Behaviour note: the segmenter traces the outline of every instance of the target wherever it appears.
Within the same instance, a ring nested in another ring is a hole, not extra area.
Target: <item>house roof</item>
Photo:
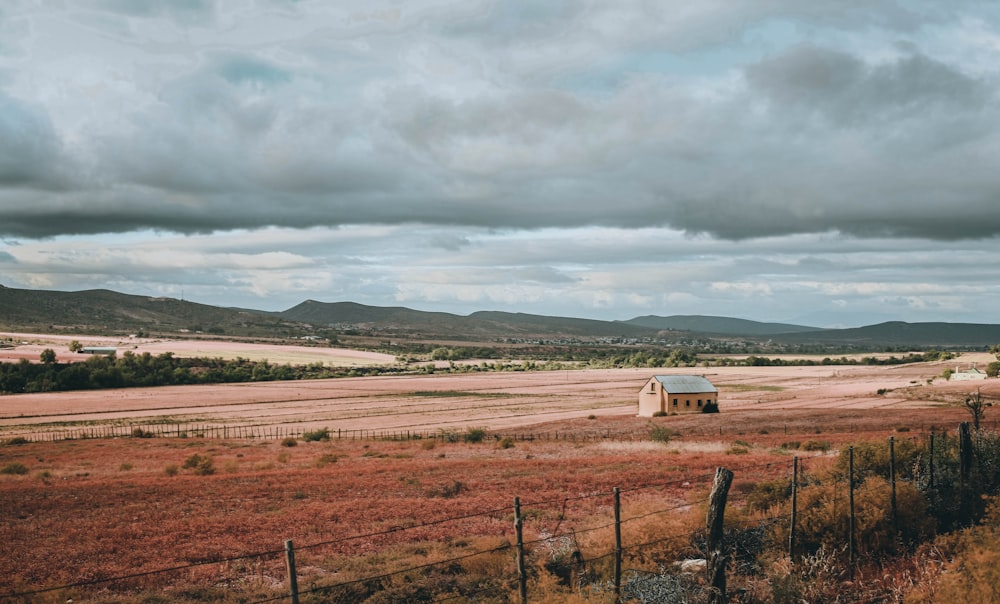
[[[653,378],[660,382],[666,392],[679,394],[690,393],[718,392],[717,388],[708,380],[702,376],[684,375],[658,375]]]

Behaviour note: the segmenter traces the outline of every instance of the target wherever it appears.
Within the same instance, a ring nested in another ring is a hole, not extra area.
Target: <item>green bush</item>
[[[330,440],[330,434],[328,428],[324,428],[317,430],[304,432],[302,439],[307,442],[328,441]]]
[[[292,437],[287,437],[282,439],[280,443],[282,447],[293,447],[297,446],[298,442],[296,438]]]
[[[0,474],[13,475],[26,475],[29,471],[28,467],[19,462],[12,462],[7,464],[2,468],[0,468]]]
[[[469,428],[463,436],[464,442],[471,443],[479,443],[484,440],[487,434],[487,430],[484,428]]]
[[[445,429],[441,429],[438,435],[442,442],[449,443],[455,443],[460,440],[460,436],[456,431],[452,430]]]
[[[185,469],[191,469],[197,475],[210,475],[215,473],[214,463],[211,457],[201,455],[196,453],[186,459],[182,467]]]
[[[757,483],[752,490],[746,497],[746,505],[748,509],[761,512],[766,512],[770,507],[782,505],[789,501],[791,494],[791,480],[784,478],[779,478],[771,480]]]
[[[870,475],[876,475],[886,477],[890,475],[890,461],[889,446],[887,441],[863,441],[853,444],[855,479],[860,479]],[[894,441],[894,450],[897,479],[912,479],[914,470],[918,466],[917,462],[926,454],[926,447],[909,439],[899,439]],[[840,476],[846,476],[849,466],[850,448],[842,447],[835,468],[835,475]]]
[[[704,414],[719,413],[719,408],[717,402],[707,402],[702,408],[702,413]]]
[[[670,428],[663,426],[655,426],[655,425],[650,428],[650,439],[655,442],[659,442],[667,445],[675,435],[675,432]]]
[[[805,451],[819,451],[824,452],[828,451],[832,448],[832,444],[827,441],[810,440],[805,442],[801,445],[801,449]]]
[[[499,441],[498,446],[503,449],[508,449],[514,447],[515,445],[514,439],[510,436],[506,436]]]

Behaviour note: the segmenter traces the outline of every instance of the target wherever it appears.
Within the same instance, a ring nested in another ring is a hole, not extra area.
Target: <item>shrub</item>
[[[889,504],[891,487],[885,479],[877,476],[870,476],[855,489],[856,541],[859,554],[877,559],[882,556],[895,553],[901,543],[916,543],[933,535],[935,521],[927,512],[927,504],[921,492],[910,482],[897,482],[897,500],[899,540],[896,535]],[[816,551],[820,548],[828,552],[841,551],[849,524],[849,512],[845,485],[838,481],[827,484],[812,486],[798,490],[799,517],[798,542],[805,552]]]
[[[832,444],[827,441],[810,440],[805,442],[801,445],[801,449],[805,451],[816,451],[827,452],[832,448]]]
[[[597,418],[598,417],[594,414],[591,414],[587,416],[588,421],[589,420],[596,420]]]
[[[121,463],[119,467],[119,471],[129,471],[133,469],[133,465],[131,463],[123,462],[125,463]]]
[[[717,402],[707,402],[702,408],[702,413],[704,414],[719,413],[719,408]]]
[[[673,436],[675,436],[675,432],[670,428],[663,426],[652,426],[650,429],[650,439],[655,442],[659,442],[664,444],[668,444]]]
[[[652,416],[655,417],[664,417],[668,415],[669,414],[665,411],[661,410],[654,412]]]
[[[782,505],[789,501],[791,494],[791,480],[784,478],[779,478],[771,480],[757,483],[746,497],[746,506],[751,510],[766,512],[770,507]]]
[[[165,472],[167,476],[176,476],[179,472],[179,467],[175,464],[170,464],[165,467]]]
[[[506,436],[499,441],[498,446],[503,449],[508,449],[514,447],[515,445],[514,439],[510,436]]]
[[[186,459],[182,467],[185,469],[191,469],[197,475],[210,475],[215,473],[214,463],[211,457],[201,455],[196,453]]]
[[[152,438],[156,435],[152,431],[144,430],[139,427],[137,427],[132,430],[131,435],[134,438]]]
[[[464,442],[471,443],[479,443],[483,441],[487,434],[487,430],[484,428],[477,428],[469,428],[463,436]]]
[[[798,449],[802,446],[800,441],[790,441],[781,444],[779,448],[786,449]]]
[[[328,441],[330,440],[330,434],[328,428],[324,428],[317,430],[304,432],[302,439],[307,442]]]
[[[432,439],[422,440],[420,444],[421,449],[426,450],[433,450],[436,446],[436,441]]]
[[[890,459],[888,442],[878,441],[863,441],[853,444],[855,480],[871,475],[890,476]],[[902,479],[912,479],[914,470],[920,457],[926,453],[925,447],[909,439],[899,439],[894,442],[894,449],[897,478]],[[850,448],[844,447],[840,452],[835,468],[835,473],[839,476],[846,476],[848,471],[850,455]]]
[[[316,465],[318,467],[323,467],[332,463],[336,463],[340,457],[335,454],[329,453],[323,455],[317,460]]]
[[[293,447],[297,446],[298,442],[296,438],[292,437],[287,437],[281,440],[280,445],[284,447]]]
[[[457,496],[465,489],[465,485],[461,482],[456,480],[452,481],[429,490],[427,494],[430,497],[451,498]]]
[[[10,439],[5,440],[3,444],[6,445],[12,445],[12,446],[28,444],[30,441],[23,437],[15,437]]]
[[[28,467],[22,463],[18,462],[12,462],[7,464],[2,468],[0,468],[0,474],[13,475],[26,475],[29,471]]]
[[[455,443],[459,441],[460,437],[458,433],[453,430],[441,429],[439,432],[439,437],[443,442],[448,443]]]

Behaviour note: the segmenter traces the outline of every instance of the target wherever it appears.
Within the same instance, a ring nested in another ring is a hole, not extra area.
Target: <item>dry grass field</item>
[[[230,360],[238,358],[282,364],[300,365],[314,363],[340,367],[364,366],[393,363],[395,359],[392,355],[348,349],[301,345],[283,345],[220,340],[189,339],[185,340],[136,338],[119,339],[93,336],[70,336],[0,332],[0,338],[16,343],[12,348],[0,348],[0,362],[10,362],[22,359],[37,362],[42,351],[49,347],[56,352],[59,362],[78,362],[86,359],[89,355],[70,352],[69,345],[74,339],[84,346],[116,347],[119,355],[127,351],[137,354],[149,353],[155,355],[170,352],[175,356],[184,358],[195,357],[218,358]]]
[[[702,373],[719,387],[720,423],[756,422],[758,418],[797,417],[801,412],[870,410],[901,418],[913,415],[912,409],[938,409],[959,404],[977,386],[988,396],[1000,395],[1000,381],[949,382],[939,378],[944,369],[976,362],[983,364],[988,355],[978,354],[947,362],[886,366],[733,367],[725,368],[584,370],[537,372],[497,372],[353,378],[322,380],[186,386],[29,394],[4,397],[0,403],[0,438],[58,431],[73,427],[118,424],[198,424],[208,426],[275,428],[298,431],[326,428],[332,430],[418,431],[480,427],[495,430],[508,430],[540,423],[584,417],[628,416],[635,413],[638,389],[654,373]]]
[[[544,536],[569,531],[588,557],[607,554],[611,489],[623,487],[623,510],[634,521],[625,532],[626,543],[641,543],[675,533],[684,537],[669,550],[679,556],[690,548],[690,526],[696,526],[714,469],[723,465],[736,471],[735,500],[760,481],[790,473],[791,453],[782,444],[816,438],[830,446],[829,452],[801,452],[806,468],[829,464],[840,443],[889,437],[915,438],[926,429],[950,429],[969,418],[960,401],[978,386],[989,399],[1000,397],[1000,381],[955,383],[938,378],[944,369],[989,360],[975,355],[949,362],[883,367],[850,366],[600,370],[452,374],[17,395],[0,399],[0,467],[22,470],[0,474],[0,595],[85,583],[15,601],[256,601],[282,593],[285,578],[280,550],[286,538],[303,547],[299,574],[307,584],[340,582],[510,544],[512,498],[519,495],[530,512],[525,529],[542,549],[554,547]],[[199,438],[119,438],[9,444],[75,426],[166,422],[340,430],[487,431],[482,443],[458,439],[297,441]],[[637,392],[650,374],[702,372],[720,388],[720,414],[648,418],[635,417]],[[511,566],[510,552],[461,562],[470,575],[490,565]],[[663,561],[637,550],[632,563],[654,565]],[[656,428],[671,429],[669,444],[649,438]],[[106,579],[151,572],[125,581]],[[523,434],[547,437],[520,441]]]

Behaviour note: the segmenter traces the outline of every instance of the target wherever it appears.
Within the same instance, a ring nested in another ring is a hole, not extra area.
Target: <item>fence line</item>
[[[255,559],[275,559],[288,552],[283,541],[283,547],[267,551],[249,553],[230,557],[206,559],[187,564],[111,577],[102,578],[33,590],[0,595],[0,599],[25,598],[46,593],[126,581],[160,574],[173,573],[203,566]],[[398,526],[382,531],[352,535],[336,539],[295,547],[296,551],[304,551],[354,540],[368,539],[409,530],[419,529],[476,517],[495,517],[499,514],[509,515],[510,509],[504,508],[486,510],[438,519],[408,526]],[[689,501],[632,517],[620,518],[617,523],[621,524],[658,514],[665,514],[700,503],[701,501]],[[613,497],[613,493],[600,492],[581,496],[546,501],[526,502],[524,507],[543,507],[554,502],[563,502],[588,499]],[[415,568],[422,568],[459,561],[475,556],[511,549],[513,545],[508,545],[444,560]],[[630,492],[662,488],[673,484],[691,481],[694,477],[631,488]],[[547,536],[525,541],[524,546],[538,546],[568,533],[554,533]],[[388,576],[408,572],[414,569],[407,569],[392,573],[352,580],[343,585],[375,580]],[[611,528],[616,524],[612,522],[599,526],[573,531],[574,534]],[[288,597],[284,595],[259,601],[264,602],[284,599]],[[317,590],[327,590],[341,585],[317,587]],[[625,551],[646,545],[629,545]],[[774,464],[754,464],[760,468]]]
[[[530,540],[517,539],[519,546],[528,547],[549,543],[558,538],[613,528],[620,534],[621,525],[652,516],[671,513],[679,509],[701,504],[712,498],[689,501],[676,505],[623,518],[619,513],[618,493],[627,491],[616,488],[612,493],[604,492],[525,503],[523,507],[542,507],[554,504],[562,504],[559,523],[552,532],[541,531],[545,536]],[[286,540],[284,548],[229,557],[210,559],[162,569],[79,582],[47,588],[0,595],[0,599],[24,598],[45,593],[88,587],[179,571],[202,566],[251,559],[271,559],[290,552],[291,542]],[[596,498],[606,498],[614,496],[616,517],[612,522],[566,532],[559,532],[568,502]],[[507,515],[510,511],[504,508],[485,510],[371,533],[348,536],[337,539],[300,546],[299,552],[353,540],[364,539],[478,517],[495,517],[500,514]],[[416,570],[458,562],[472,557],[511,550],[515,547],[509,543],[502,546],[379,575],[355,579],[336,584],[316,587],[304,593],[326,592],[350,585],[380,580]],[[798,457],[780,464],[774,462],[747,464],[734,468],[739,472],[772,467],[776,465],[788,465],[793,486],[800,476],[801,468]],[[692,536],[691,531],[677,536],[662,537],[646,542],[623,546],[617,544],[613,552],[595,557],[598,559],[622,552],[638,550],[669,541]],[[790,495],[792,503],[791,513],[778,515],[751,522],[758,527],[771,526],[780,521],[790,521],[790,534],[795,535],[796,511],[794,496]],[[711,475],[706,474],[631,488],[629,492],[667,487],[674,484],[708,479]],[[856,478],[852,461],[846,479],[852,492]],[[257,601],[264,602],[283,600],[294,596],[282,595]],[[520,523],[522,517],[519,499],[515,509],[515,519]],[[853,576],[855,562],[852,543],[851,550],[850,571]],[[790,541],[790,559],[795,560],[794,541]],[[850,533],[844,538],[853,542],[854,530],[852,521]],[[252,438],[250,431],[236,431],[244,438]],[[183,427],[175,424],[173,428],[179,434]],[[212,427],[225,433],[227,427]],[[294,574],[294,564],[289,564],[289,572]],[[293,576],[289,578],[289,585],[296,584]],[[518,573],[519,580],[523,581],[524,573]],[[935,453],[932,449],[929,454],[932,461]],[[850,510],[853,517],[853,496]],[[157,435],[167,435],[168,429],[163,432]],[[338,437],[345,438],[343,431]],[[890,449],[893,441],[889,438]],[[895,477],[894,466],[891,473]]]
[[[332,429],[322,428],[311,430],[301,427],[270,425],[183,423],[136,423],[112,424],[61,429],[47,429],[43,427],[36,431],[14,436],[24,441],[35,442],[53,442],[71,440],[128,438],[189,438],[279,440],[287,438],[303,439],[312,434],[315,438],[325,440],[375,441],[407,441],[431,439],[450,441],[468,440],[471,428],[461,430],[444,428],[434,429]],[[516,442],[558,442],[581,443],[605,441],[632,442],[649,440],[649,435],[641,430],[631,429],[605,429],[561,431],[556,430],[538,431],[490,431],[486,437],[498,440],[509,438]],[[682,436],[738,436],[747,434],[746,430],[738,427],[684,427]],[[850,422],[842,424],[826,424],[821,428],[817,428],[815,434],[858,433],[856,424]],[[918,433],[939,430],[940,423],[908,423],[902,432],[912,431]],[[1000,425],[996,419],[993,423],[995,431]]]

